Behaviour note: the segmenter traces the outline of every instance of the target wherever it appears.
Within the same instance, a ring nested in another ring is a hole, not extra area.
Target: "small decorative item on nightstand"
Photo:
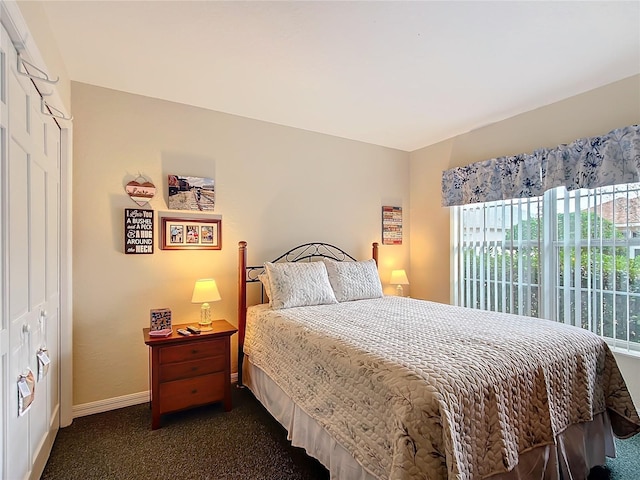
[[[150,309],[150,336],[167,336],[172,333],[171,314],[171,310],[168,308],[164,308],[160,309]]]
[[[397,285],[396,289],[397,293],[397,296],[404,296],[403,289],[402,285],[408,285],[409,283],[405,270],[401,269],[402,270],[393,270],[391,273],[390,285]]]
[[[210,306],[208,302],[219,301],[221,297],[218,290],[217,285],[214,279],[201,279],[196,281],[193,292],[192,303],[201,303],[201,316],[199,324],[202,331],[210,330],[212,321]]]

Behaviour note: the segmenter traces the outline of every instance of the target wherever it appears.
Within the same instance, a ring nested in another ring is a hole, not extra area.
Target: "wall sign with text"
[[[388,206],[382,206],[382,245],[402,245],[402,207]]]
[[[124,231],[125,251],[126,254],[154,254],[154,211],[146,209],[125,209],[125,227]]]

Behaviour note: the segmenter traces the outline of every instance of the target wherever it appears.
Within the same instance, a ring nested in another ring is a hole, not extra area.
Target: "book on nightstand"
[[[152,337],[166,337],[172,334],[172,330],[170,327],[169,329],[165,329],[159,330],[149,331],[149,336]]]

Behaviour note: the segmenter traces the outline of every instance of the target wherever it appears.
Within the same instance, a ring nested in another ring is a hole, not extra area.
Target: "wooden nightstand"
[[[173,333],[167,337],[154,338],[149,336],[149,328],[143,328],[144,341],[150,348],[152,430],[160,427],[161,415],[202,405],[222,401],[227,412],[232,409],[230,374],[230,336],[237,332],[236,328],[224,320],[217,320],[212,323],[212,330],[188,336],[183,336],[177,333],[177,329],[193,325],[197,327],[197,323],[173,325]]]

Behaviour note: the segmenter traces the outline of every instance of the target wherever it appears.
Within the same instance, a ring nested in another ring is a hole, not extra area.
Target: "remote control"
[[[196,334],[200,334],[201,332],[202,331],[198,328],[190,325],[190,326],[187,327],[187,330],[192,333]]]
[[[187,336],[191,335],[191,332],[187,330],[183,329],[178,329],[177,332],[182,335]]]

